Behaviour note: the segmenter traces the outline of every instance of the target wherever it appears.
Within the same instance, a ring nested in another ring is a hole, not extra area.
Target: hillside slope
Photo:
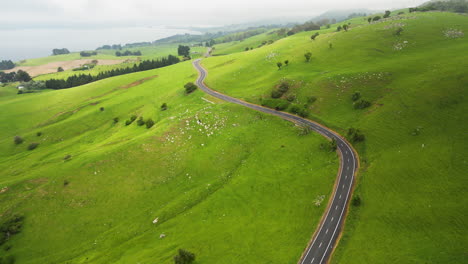
[[[335,153],[319,149],[328,142],[321,136],[282,120],[215,100],[198,91],[185,96],[183,84],[196,79],[196,73],[189,61],[161,69],[124,75],[69,89],[17,95],[6,90],[14,87],[2,87],[0,93],[0,226],[17,214],[24,215],[22,231],[12,236],[0,247],[0,258],[14,257],[17,263],[170,263],[178,248],[184,248],[195,253],[200,263],[293,263],[299,258],[318,222],[332,189],[339,163]],[[149,129],[134,122],[126,127],[125,122],[133,115],[154,119],[155,125]],[[13,136],[21,136],[24,143],[13,144]],[[26,150],[34,142],[39,144],[35,150]],[[168,109],[162,112],[160,105],[167,103]],[[314,205],[315,199],[321,206]]]
[[[331,263],[465,263],[468,243],[468,226],[465,218],[468,208],[467,183],[467,124],[468,50],[468,17],[449,13],[432,12],[408,14],[369,24],[362,18],[360,23],[351,23],[349,31],[333,32],[322,31],[314,42],[309,38],[314,32],[300,33],[255,50],[210,58],[202,62],[210,73],[206,83],[215,90],[252,102],[307,115],[346,135],[349,128],[359,129],[365,135],[365,141],[354,144],[361,156],[361,169],[355,194],[362,201],[351,208],[342,240]],[[277,99],[272,98],[272,92],[280,89],[284,82],[290,88]],[[313,53],[310,62],[306,62],[304,55],[307,51]],[[364,109],[354,108],[360,100],[370,102],[367,108],[364,102],[359,103]],[[354,104],[352,98],[354,94],[359,98]],[[278,71],[277,62],[284,62]],[[290,61],[286,67],[284,60]]]

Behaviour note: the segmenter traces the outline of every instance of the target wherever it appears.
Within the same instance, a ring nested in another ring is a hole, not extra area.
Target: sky
[[[195,33],[186,29],[191,27],[210,26],[218,26],[261,21],[305,21],[330,10],[364,8],[372,10],[382,10],[416,6],[427,0],[265,0],[124,0],[4,0],[0,6],[0,60],[5,59],[17,60],[36,57],[48,56],[53,48],[67,48],[74,51],[94,49],[105,44],[122,44],[136,42],[150,41],[180,33]]]
[[[121,26],[176,25],[180,26],[195,25],[217,25],[241,23],[247,21],[266,19],[278,17],[313,16],[329,10],[336,9],[364,8],[381,10],[395,8],[414,6],[426,1],[424,0],[287,0],[232,0],[228,1],[220,0],[11,0],[2,2],[0,12],[0,28],[7,28],[14,29],[28,27],[68,27]]]

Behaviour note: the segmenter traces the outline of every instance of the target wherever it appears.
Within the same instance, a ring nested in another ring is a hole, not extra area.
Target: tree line
[[[80,56],[84,57],[88,57],[92,56],[97,55],[97,52],[95,51],[88,51],[90,52],[86,51],[81,51],[80,54]]]
[[[59,55],[68,54],[71,52],[68,49],[64,48],[60,49],[53,49],[52,52],[53,55]]]
[[[0,61],[0,70],[7,70],[12,69],[16,66],[15,65],[11,60],[4,60]]]
[[[103,79],[120,75],[136,72],[149,70],[163,67],[178,63],[181,60],[177,57],[170,54],[167,58],[163,58],[155,60],[144,60],[138,64],[134,64],[133,67],[120,68],[102,72],[95,76],[89,74],[85,74],[75,75],[71,76],[66,79],[50,79],[45,82],[45,86],[50,89],[64,89],[78,86],[82,85]]]
[[[0,72],[0,82],[2,83],[6,83],[19,81],[20,82],[28,82],[32,79],[28,73],[22,70],[18,70],[17,72],[12,72],[8,73]]]
[[[467,13],[468,11],[468,2],[465,0],[448,0],[450,1],[445,1],[429,2],[424,4],[419,7],[411,8],[409,10],[410,14],[411,12],[422,11],[420,12],[433,11],[435,10],[444,11],[462,13]]]
[[[136,51],[134,52],[127,50],[123,52],[117,51],[116,51],[115,55],[119,57],[122,56],[140,56],[142,55],[141,51]]]

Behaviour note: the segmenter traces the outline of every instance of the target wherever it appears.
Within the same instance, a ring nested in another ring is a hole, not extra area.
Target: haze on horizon
[[[265,20],[272,21],[296,21],[311,18],[329,10],[363,8],[373,10],[382,10],[416,6],[427,0],[354,0],[350,1],[338,0],[317,1],[309,0],[248,0],[226,1],[202,0],[197,1],[177,0],[166,1],[140,0],[127,1],[119,0],[20,0],[3,2],[0,11],[0,33],[3,39],[0,43],[0,59],[11,59],[15,60],[46,55],[53,48],[67,47],[72,50],[94,49],[98,46],[105,44],[129,43],[133,42],[152,41],[175,34],[190,32],[186,30],[167,30],[162,26],[169,26],[185,28],[196,26],[240,24]]]

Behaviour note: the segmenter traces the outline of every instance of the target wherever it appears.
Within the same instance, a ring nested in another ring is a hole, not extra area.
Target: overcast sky
[[[7,29],[46,27],[123,26],[137,26],[174,25],[180,26],[193,25],[218,25],[238,23],[278,17],[282,18],[297,17],[312,17],[328,10],[339,9],[363,8],[380,10],[412,6],[425,2],[425,0],[289,0],[232,0],[228,1],[220,0],[4,0],[0,6],[0,28]]]

